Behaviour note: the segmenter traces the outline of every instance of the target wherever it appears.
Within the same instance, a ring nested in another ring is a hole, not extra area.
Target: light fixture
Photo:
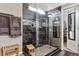
[[[37,10],[34,8],[30,6],[29,5],[29,10],[36,12]]]
[[[34,8],[30,6],[29,5],[29,10],[36,12],[40,14],[45,15],[45,12],[42,10]]]
[[[45,12],[39,9],[38,8],[37,12],[43,15],[45,15]]]
[[[53,16],[49,14],[48,17],[52,17]]]

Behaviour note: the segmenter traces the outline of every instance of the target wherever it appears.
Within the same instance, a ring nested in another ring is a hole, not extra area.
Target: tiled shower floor
[[[35,56],[43,56],[55,50],[56,48],[49,45],[43,45],[43,46],[36,48],[35,51],[30,53],[30,55]]]

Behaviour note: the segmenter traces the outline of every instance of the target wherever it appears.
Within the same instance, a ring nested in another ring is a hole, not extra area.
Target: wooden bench
[[[32,44],[26,45],[27,48],[29,53],[32,52],[34,52],[35,48]]]
[[[2,56],[2,48],[0,48],[0,56]]]
[[[3,52],[3,56],[13,55],[14,54],[18,55],[19,53],[19,45],[18,44],[14,44],[16,45],[5,46],[2,48]]]

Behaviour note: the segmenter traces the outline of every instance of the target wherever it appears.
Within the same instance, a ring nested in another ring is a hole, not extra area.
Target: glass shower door
[[[61,7],[59,7],[53,10],[49,11],[48,15],[49,17],[49,44],[54,47],[60,48],[61,46],[61,39],[60,34],[61,34],[60,30],[61,26],[60,23],[61,25]]]
[[[47,25],[46,27],[47,22],[46,24],[47,19],[40,19],[39,22],[39,43],[40,45],[44,45],[48,43],[47,38]]]
[[[52,36],[53,34],[53,40],[51,41],[53,41],[52,45],[56,47],[60,47],[60,19],[57,15],[57,17],[55,17],[52,23],[53,28],[52,26],[53,32]]]

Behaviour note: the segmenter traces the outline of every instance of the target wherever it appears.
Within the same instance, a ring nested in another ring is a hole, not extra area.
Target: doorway
[[[75,24],[76,20],[76,8],[74,7],[70,7],[72,8],[65,9],[63,14],[64,18],[63,16],[64,20],[63,18],[64,22],[63,20],[64,26],[63,31],[64,31],[63,35],[64,33],[63,37],[64,35],[63,40],[63,46],[64,50],[72,52],[76,51],[77,47],[76,38],[76,33],[75,35],[76,31],[75,33],[76,29],[76,22]],[[74,47],[74,48],[73,49],[73,47]]]

